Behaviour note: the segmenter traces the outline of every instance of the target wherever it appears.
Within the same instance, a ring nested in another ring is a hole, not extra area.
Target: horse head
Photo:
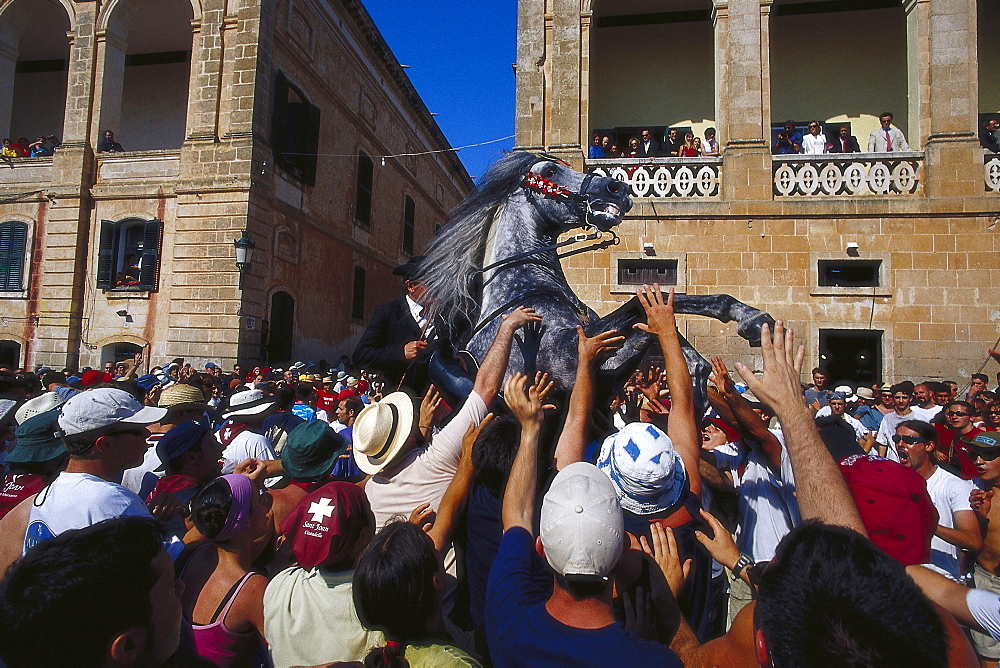
[[[621,222],[622,218],[633,206],[628,184],[613,178],[580,173],[572,169],[564,162],[547,157],[538,157],[523,175],[522,184],[529,199],[540,215],[540,219],[549,227],[546,233],[555,234],[574,227],[590,226],[606,232]]]

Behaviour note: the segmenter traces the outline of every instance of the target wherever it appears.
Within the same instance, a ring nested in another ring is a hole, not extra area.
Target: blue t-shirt
[[[485,614],[487,635],[493,663],[496,667],[525,665],[570,666],[683,666],[677,656],[665,645],[635,638],[617,623],[598,629],[580,629],[567,626],[554,619],[544,608],[547,594],[531,580],[532,561],[538,558],[534,550],[534,540],[529,532],[521,528],[513,528],[504,533],[490,573]]]

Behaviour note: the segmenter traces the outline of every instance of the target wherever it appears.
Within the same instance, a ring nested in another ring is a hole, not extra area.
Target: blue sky
[[[456,0],[362,0],[383,36],[401,64],[411,66],[406,71],[429,110],[438,114],[436,120],[452,145],[456,147],[505,137],[514,133],[514,78],[512,66],[516,56],[516,20],[517,2],[513,0],[460,1]],[[458,154],[471,176],[477,179],[489,165],[514,144],[513,138],[502,142],[460,150]]]

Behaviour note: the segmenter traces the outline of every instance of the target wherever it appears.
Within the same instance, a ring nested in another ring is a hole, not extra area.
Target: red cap
[[[938,524],[938,514],[927,492],[926,482],[919,473],[903,465],[877,456],[857,454],[840,461],[840,468],[849,486],[870,539],[888,554],[905,565],[923,564],[930,562],[930,543]]]
[[[86,387],[104,382],[108,382],[114,379],[114,375],[112,374],[96,370],[90,370],[85,372],[84,372],[81,378],[81,384]]]
[[[712,418],[708,421],[711,423],[723,432],[730,443],[739,443],[741,440],[739,433],[735,428],[727,424],[721,418]]]
[[[307,570],[322,565],[333,565],[342,562],[351,556],[360,540],[364,538],[369,526],[374,527],[375,520],[364,491],[356,485],[343,482],[331,482],[304,497],[281,524],[281,532],[291,543],[291,548],[300,566]]]

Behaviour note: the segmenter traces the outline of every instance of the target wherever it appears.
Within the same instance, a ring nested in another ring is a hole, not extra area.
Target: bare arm
[[[668,434],[683,462],[689,478],[689,488],[694,495],[701,495],[701,482],[698,465],[701,439],[695,415],[692,382],[680,344],[673,307],[674,293],[672,287],[665,303],[658,284],[654,284],[652,290],[645,286],[637,292],[637,297],[647,316],[647,323],[636,323],[633,327],[657,336],[665,359],[666,375],[671,398],[670,418],[668,422]]]
[[[977,552],[982,549],[982,537],[976,514],[970,510],[961,510],[953,513],[955,528],[945,527],[939,524],[934,534],[943,540],[960,548]]]
[[[504,400],[521,424],[521,439],[505,488],[502,504],[502,525],[505,532],[511,528],[520,527],[531,533],[533,529],[533,518],[537,488],[538,441],[542,420],[542,408],[545,396],[552,386],[547,377],[541,374],[525,393],[528,378],[519,372],[507,380],[504,389]]]
[[[554,456],[556,469],[561,469],[570,464],[582,460],[587,441],[587,429],[593,402],[593,384],[594,364],[597,358],[618,348],[624,340],[624,336],[617,336],[614,330],[602,333],[592,338],[587,337],[582,327],[577,326],[578,342],[578,363],[575,381],[570,398],[566,419],[556,447]]]
[[[736,363],[737,370],[754,394],[774,410],[782,426],[795,479],[796,494],[803,520],[818,519],[828,524],[844,526],[868,536],[845,480],[821,439],[810,411],[802,402],[800,381],[804,350],[803,346],[794,347],[794,333],[789,329],[786,333],[783,322],[779,321],[774,326],[773,339],[770,327],[764,325],[762,331],[762,353],[764,364],[764,375],[758,379],[746,365]]]
[[[944,608],[962,624],[981,630],[981,626],[976,622],[969,609],[966,597],[969,592],[968,588],[920,565],[905,566],[907,574],[911,577],[930,600]]]
[[[510,354],[514,333],[521,327],[529,322],[536,321],[541,321],[541,316],[532,309],[523,307],[518,307],[509,314],[504,316],[495,339],[483,360],[477,373],[473,389],[488,405],[495,396],[499,390],[505,374]]]
[[[493,414],[488,414],[478,426],[470,425],[463,438],[461,459],[454,477],[450,483],[439,505],[435,522],[427,534],[432,538],[436,550],[443,555],[451,541],[452,534],[456,519],[462,512],[467,500],[473,474],[472,455],[473,445],[480,432],[493,418]]]
[[[768,430],[760,418],[753,410],[749,403],[737,390],[721,357],[714,357],[711,361],[713,368],[711,379],[719,389],[721,395],[734,416],[741,430],[748,434],[753,442],[759,445],[761,451],[774,471],[780,473],[781,467],[781,445],[776,436]]]

